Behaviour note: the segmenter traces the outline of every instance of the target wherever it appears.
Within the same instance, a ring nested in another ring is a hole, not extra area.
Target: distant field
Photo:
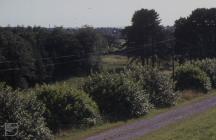
[[[105,70],[109,70],[107,71],[114,70],[118,70],[123,68],[128,65],[129,61],[129,60],[126,56],[116,55],[105,55],[101,57],[102,61],[102,69]],[[85,80],[87,76],[86,75],[84,76],[79,76],[79,77],[77,76],[69,78],[65,80],[60,81],[57,83],[68,83],[73,86],[76,87],[83,83]],[[168,73],[169,74],[173,72],[171,71],[166,69],[165,71],[164,69],[162,70],[164,73]]]
[[[106,55],[102,57],[102,62],[108,64],[127,64],[128,60],[127,61],[127,57],[118,55]]]
[[[110,70],[122,68],[128,64],[128,58],[124,56],[116,55],[104,55],[106,56],[102,56],[102,69],[105,70]],[[69,78],[65,80],[60,81],[56,82],[62,84],[64,83],[67,83],[71,85],[71,86],[78,87],[84,82],[87,77],[86,75],[84,76],[77,76]]]
[[[121,68],[127,65],[128,63],[128,58],[124,56],[116,55],[104,55],[106,56],[102,56],[102,65],[103,69],[108,70],[112,69]]]
[[[59,84],[71,84],[69,85],[75,88],[79,88],[85,80],[87,77],[88,76],[84,76],[80,77],[72,77],[68,79],[63,81],[57,82]]]
[[[216,108],[214,108],[204,113],[189,119],[185,120],[184,122],[180,122],[176,124],[174,124],[166,128],[162,129],[158,131],[148,135],[142,138],[136,139],[139,140],[216,140],[216,118],[215,120],[216,112]]]
[[[101,57],[102,69],[105,70],[114,70],[121,69],[128,65],[129,64],[129,60],[126,56],[116,55],[105,55]],[[84,81],[87,76],[86,75],[84,76],[77,76],[69,78],[65,80],[60,81],[57,83],[62,83],[66,82],[71,84],[75,86],[75,87]],[[164,69],[162,70],[164,73],[171,74],[172,72],[172,71],[168,69]],[[167,63],[168,62],[164,62],[162,63]],[[164,65],[166,64],[162,64]]]

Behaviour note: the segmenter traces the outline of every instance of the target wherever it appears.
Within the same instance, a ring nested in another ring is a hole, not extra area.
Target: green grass
[[[102,56],[102,66],[103,70],[112,70],[120,68],[122,68],[128,64],[128,61],[127,57],[118,55],[104,55],[106,56]],[[85,79],[89,76],[86,75],[85,76],[81,76],[71,77],[65,80],[59,81],[55,83],[62,84],[70,84],[72,87],[77,88],[84,83]]]
[[[213,96],[216,96],[216,92],[214,91],[213,91],[208,94],[203,96],[199,95],[197,96],[193,95],[193,99],[189,99],[179,100],[177,105],[174,107],[170,108],[154,109],[149,112],[150,113],[140,118],[128,120],[129,121],[120,121],[111,123],[109,122],[103,124],[99,126],[97,126],[87,129],[80,129],[66,130],[62,132],[57,136],[54,138],[57,140],[81,140],[89,136],[91,136],[107,130],[120,126],[133,123],[142,119],[146,119],[151,118],[161,113],[171,110],[175,110],[175,108],[180,107],[182,107],[195,102],[199,102],[201,100],[209,98]],[[149,140],[144,138],[143,140]]]
[[[212,108],[214,109],[209,110],[206,112],[194,117],[192,117],[186,120],[187,121],[182,121],[175,124],[169,126],[158,131],[141,138],[137,139],[138,140],[216,140],[216,117],[215,119],[216,113],[216,108]]]
[[[56,83],[61,84],[68,84],[73,87],[76,88],[77,88],[84,83],[84,82],[87,77],[88,76],[85,76],[81,77],[73,77],[67,80],[59,82]]]
[[[102,57],[102,61],[103,63],[114,64],[127,64],[128,60],[127,61],[127,57],[116,55],[106,55]]]
[[[102,66],[103,70],[110,70],[115,69],[122,68],[128,64],[128,60],[127,57],[123,56],[115,55],[106,55],[102,57]]]
[[[130,124],[136,121],[143,119],[147,119],[152,117],[160,113],[164,112],[168,110],[169,109],[165,108],[163,109],[154,109],[147,115],[140,118],[128,120],[127,121],[109,122],[103,124],[99,126],[97,126],[87,129],[78,129],[66,130],[61,133],[58,135],[57,135],[55,139],[58,140],[81,140],[87,137],[104,131],[109,130],[116,127],[128,124]]]

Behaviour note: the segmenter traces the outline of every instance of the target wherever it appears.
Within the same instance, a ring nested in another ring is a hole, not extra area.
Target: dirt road
[[[86,138],[85,140],[132,140],[141,136],[143,136],[148,133],[152,132],[165,126],[180,120],[182,120],[193,115],[197,115],[197,114],[205,111],[211,108],[216,107],[216,97],[211,97],[210,99],[206,99],[197,103],[195,103],[181,107],[175,109],[168,112],[163,113],[154,117],[150,119],[141,120],[131,124],[126,125],[106,131],[97,135]]]

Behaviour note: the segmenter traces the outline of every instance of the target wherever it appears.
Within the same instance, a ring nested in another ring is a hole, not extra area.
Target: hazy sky
[[[189,15],[191,11],[197,8],[206,7],[204,8],[216,7],[216,0],[0,0],[0,26],[7,26],[9,23],[11,26],[22,25],[39,25],[48,27],[50,23],[51,27],[55,26],[73,27],[79,27],[83,25],[90,25],[96,27],[108,27],[112,26],[119,27],[123,27],[130,24],[131,18],[135,11],[142,8],[155,9],[160,15],[161,20],[163,25],[173,25],[175,20],[180,17],[184,17]]]

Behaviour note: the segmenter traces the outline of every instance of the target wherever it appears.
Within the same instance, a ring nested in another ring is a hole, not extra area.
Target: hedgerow
[[[211,83],[210,79],[206,73],[197,66],[196,66],[192,64],[186,64],[182,65],[179,65],[181,66],[177,67],[175,75],[176,85],[176,89],[179,90],[192,89],[196,90],[200,90],[206,93],[207,92],[211,89]]]
[[[149,99],[152,104],[157,107],[161,107],[174,105],[178,97],[178,93],[174,91],[173,84],[173,82],[170,76],[161,72],[156,68],[148,67],[148,68],[141,65],[133,65],[128,68],[130,69],[125,71],[125,72],[128,76],[133,78],[136,82],[139,82],[142,86],[143,88],[149,96]]]
[[[129,79],[126,75],[122,73],[120,74],[115,73],[111,74],[106,72],[105,73],[95,74],[91,75],[85,83],[83,87],[83,88],[97,103],[102,113],[112,119],[114,119],[136,117],[146,114],[149,110],[151,106],[149,103],[148,98],[148,94],[147,96],[145,89],[144,91],[140,85],[141,84],[136,83],[131,79]]]
[[[216,59],[202,59],[204,60],[200,60],[192,61],[191,64],[192,64],[199,67],[200,69],[207,73],[208,77],[209,76],[213,87],[216,87]]]

